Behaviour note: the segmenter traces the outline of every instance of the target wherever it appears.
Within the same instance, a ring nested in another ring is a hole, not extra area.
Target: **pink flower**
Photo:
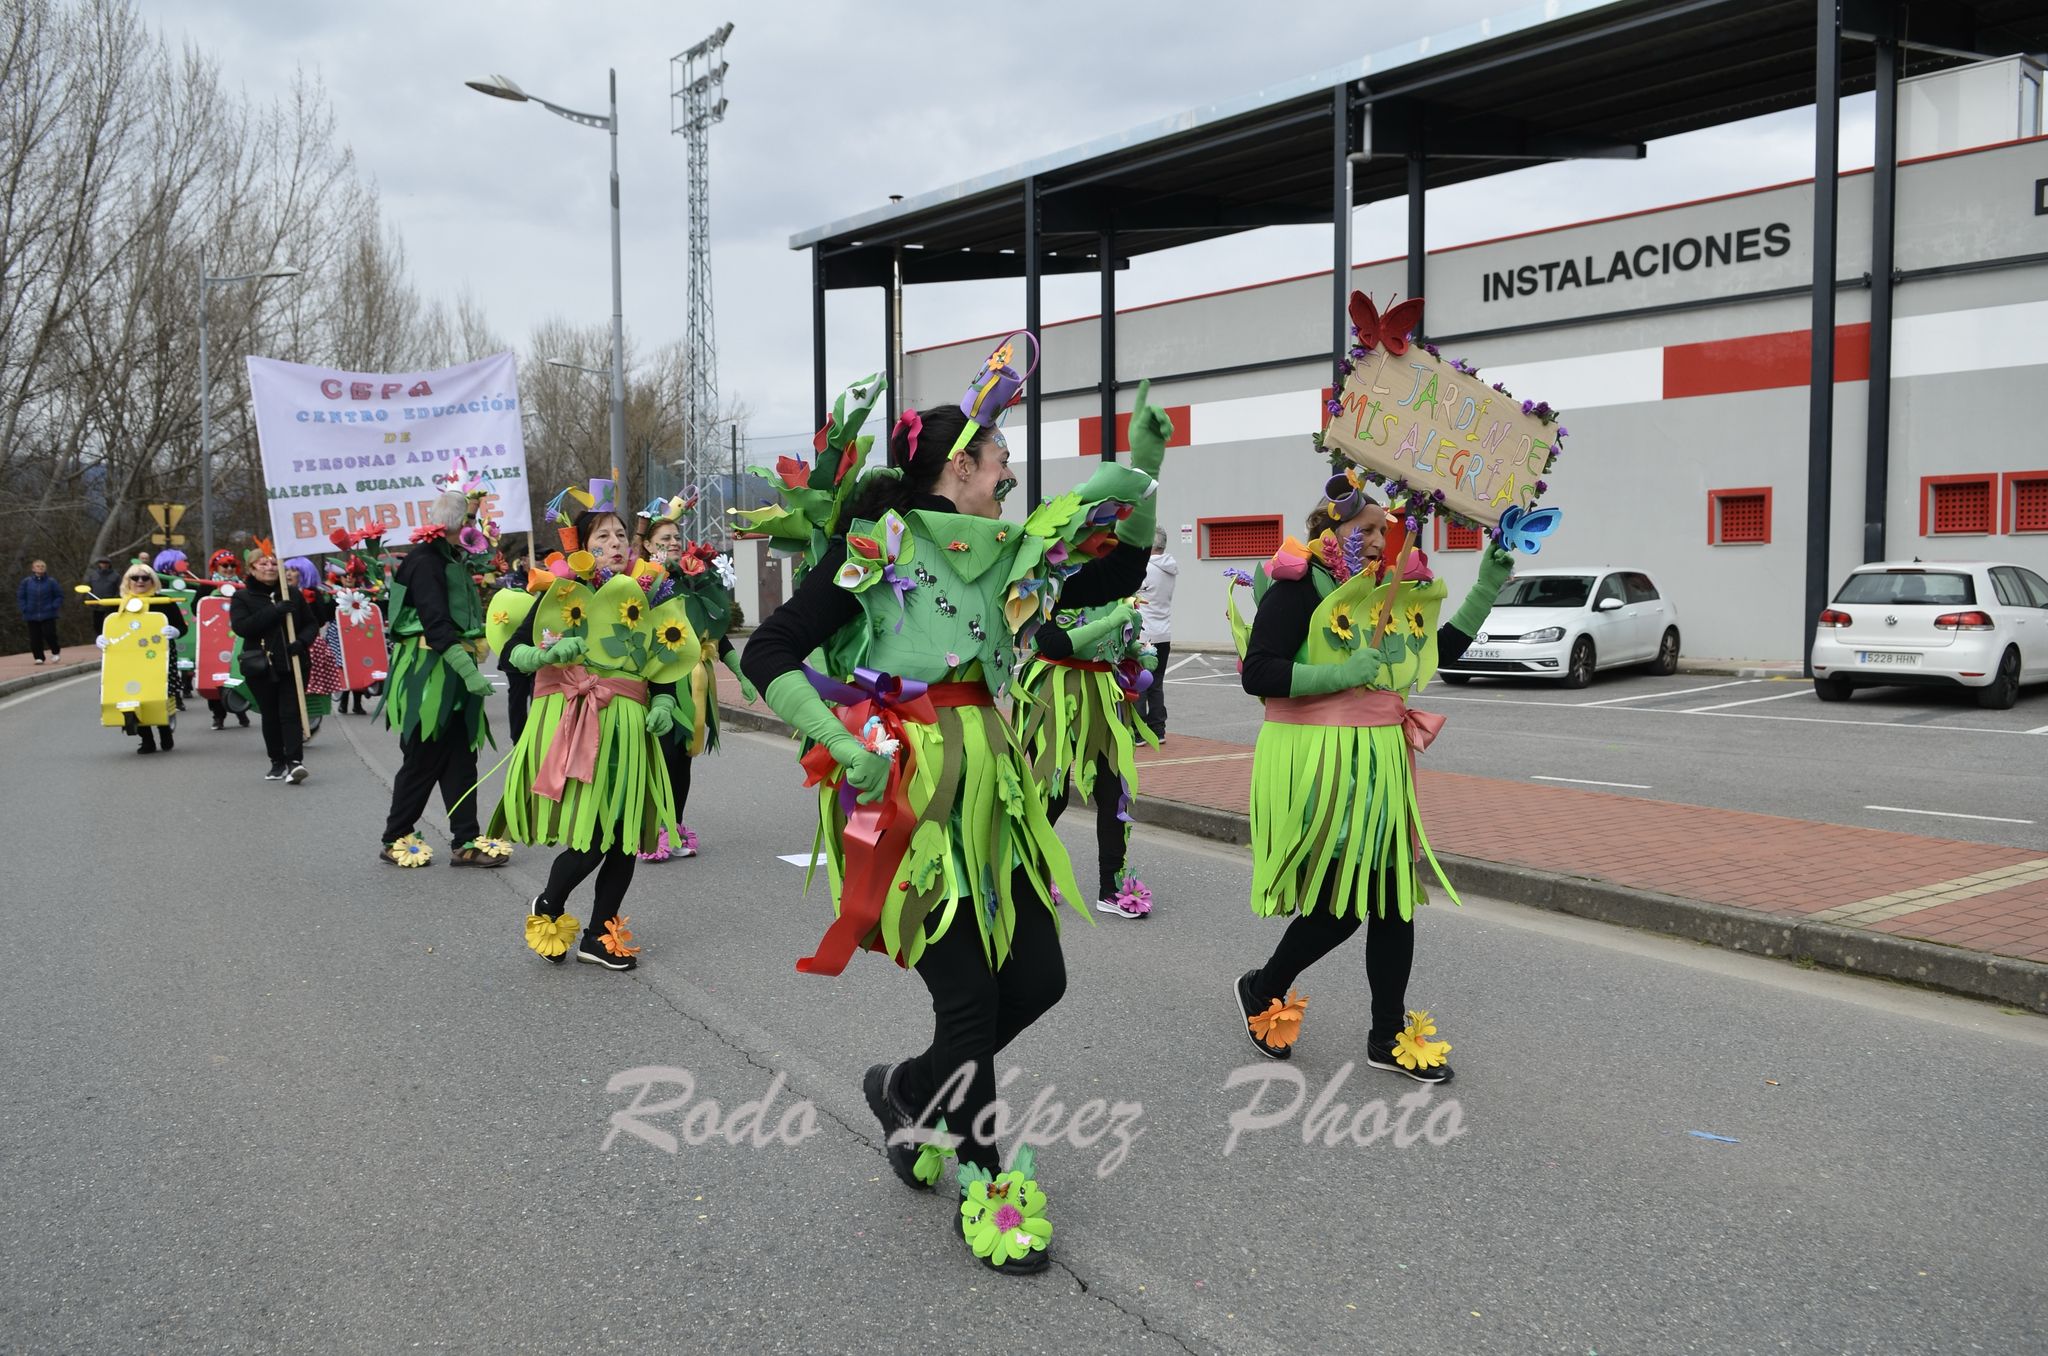
[[[1014,1205],[1006,1203],[997,1210],[995,1222],[998,1230],[1004,1232],[1019,1228],[1023,1224],[1024,1217]]]

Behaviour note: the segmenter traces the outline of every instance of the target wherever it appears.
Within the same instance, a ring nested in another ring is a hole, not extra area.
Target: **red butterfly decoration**
[[[1382,316],[1371,297],[1359,291],[1353,291],[1349,301],[1349,312],[1357,333],[1357,345],[1369,349],[1380,345],[1390,354],[1397,356],[1405,353],[1409,345],[1409,336],[1420,327],[1424,298],[1415,297],[1393,306]]]

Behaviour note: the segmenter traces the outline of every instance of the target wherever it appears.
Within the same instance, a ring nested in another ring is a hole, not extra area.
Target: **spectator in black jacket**
[[[230,605],[230,625],[244,643],[239,663],[248,697],[258,705],[270,768],[265,779],[299,785],[309,774],[302,761],[304,729],[300,706],[305,660],[318,626],[314,613],[298,589],[280,590],[280,565],[273,548],[261,539],[248,554],[249,574],[246,584],[236,591]]]

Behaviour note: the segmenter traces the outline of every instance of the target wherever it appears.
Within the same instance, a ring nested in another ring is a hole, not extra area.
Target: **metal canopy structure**
[[[1332,364],[1346,344],[1352,208],[1388,198],[1408,198],[1407,294],[1426,294],[1426,191],[1544,162],[1580,158],[1642,158],[1648,141],[1787,109],[1817,105],[1814,379],[1810,460],[1808,632],[1826,598],[1836,244],[1834,189],[1840,97],[1876,89],[1878,117],[1873,233],[1872,418],[1864,554],[1882,553],[1888,418],[1879,418],[1879,388],[1888,388],[1896,90],[1903,52],[1918,73],[1988,57],[2048,49],[2048,6],[2029,0],[1554,0],[1547,6],[1372,55],[1237,100],[1207,107],[794,235],[813,260],[814,418],[826,417],[824,301],[829,289],[883,287],[892,418],[901,340],[901,287],[920,283],[1015,277],[1025,281],[1025,327],[1039,329],[1041,276],[1095,271],[1101,276],[1101,454],[1115,455],[1115,274],[1134,256],[1273,225],[1332,225]],[[1029,500],[1041,498],[1039,387],[1027,395]]]

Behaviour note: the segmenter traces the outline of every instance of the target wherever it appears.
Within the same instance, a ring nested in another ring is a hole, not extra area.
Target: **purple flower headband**
[[[960,402],[960,409],[968,418],[947,455],[949,461],[971,442],[980,431],[994,429],[1003,412],[1020,398],[1024,384],[1035,371],[1040,361],[1038,341],[1029,331],[1018,331],[1009,336],[990,354]],[[1031,364],[1020,374],[1012,365],[1014,343],[1020,337],[1031,345]]]

